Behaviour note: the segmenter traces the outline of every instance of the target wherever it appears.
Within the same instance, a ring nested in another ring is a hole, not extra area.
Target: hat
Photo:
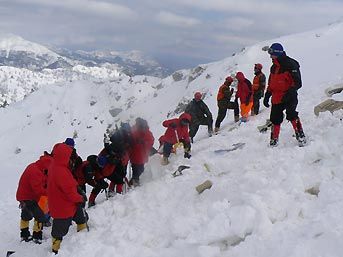
[[[284,50],[282,45],[279,43],[273,43],[268,50],[268,53],[271,55],[277,56],[277,57],[282,55],[283,53],[284,55]]]
[[[238,81],[242,81],[245,80],[245,77],[243,73],[241,72],[237,72],[236,77],[236,78]]]
[[[107,163],[107,158],[105,156],[101,155],[100,154],[97,158],[97,162],[100,167],[104,167]]]
[[[254,69],[262,70],[263,67],[262,64],[258,63],[256,65],[255,63]]]
[[[228,77],[226,77],[225,81],[228,81],[226,82],[232,83],[233,82],[233,78],[230,76]]]
[[[75,144],[75,142],[73,138],[66,138],[66,140],[64,142],[65,144],[73,148],[74,148]]]
[[[194,99],[197,101],[201,100],[202,96],[201,92],[196,92],[194,95]]]

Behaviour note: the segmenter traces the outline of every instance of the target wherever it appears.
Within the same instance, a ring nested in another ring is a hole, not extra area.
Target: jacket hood
[[[68,167],[69,166],[69,162],[73,149],[69,146],[64,143],[59,143],[55,145],[53,149],[53,158],[54,162],[60,165]]]
[[[237,72],[236,77],[239,82],[241,82],[245,80],[245,77],[243,73],[241,72]]]
[[[47,155],[42,155],[38,161],[36,161],[36,164],[41,171],[48,170],[49,167],[53,159],[51,156]]]
[[[191,115],[187,113],[184,113],[180,115],[179,119],[181,120],[185,119],[189,121],[190,123],[191,121]]]

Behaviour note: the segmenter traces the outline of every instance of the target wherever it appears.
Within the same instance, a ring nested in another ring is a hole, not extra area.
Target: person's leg
[[[239,108],[238,99],[237,101],[231,102],[229,102],[228,107],[228,109],[233,109],[234,111],[234,121],[237,122],[239,121]]]
[[[294,98],[292,102],[287,103],[286,108],[286,119],[290,121],[295,132],[296,138],[297,139],[299,143],[304,144],[306,143],[306,138],[303,129],[302,124],[298,115],[298,113],[296,110],[298,102],[297,98]]]
[[[163,145],[163,157],[161,161],[162,166],[163,165],[167,165],[169,163],[168,159],[171,153],[173,146],[173,144],[165,142]]]
[[[31,208],[31,201],[22,201],[20,204],[21,208],[21,212],[20,231],[21,231],[20,234],[21,240],[27,242],[32,240],[32,238],[29,229],[29,221],[33,218],[33,214]]]
[[[221,122],[223,121],[226,116],[227,110],[227,108],[219,108],[218,111],[217,120],[216,118],[215,127],[215,132],[218,132],[220,127]]]
[[[199,122],[191,122],[190,126],[189,127],[189,135],[191,139],[192,143],[193,142],[193,138],[194,138],[199,128],[200,124]]]
[[[270,119],[270,120],[272,123],[273,124],[271,132],[270,143],[271,146],[276,146],[278,143],[280,130],[281,128],[281,124],[283,120],[283,115],[284,105],[282,104],[273,104],[271,108]]]
[[[67,234],[72,221],[72,218],[68,218],[64,219],[53,219],[52,229],[51,233],[52,239],[52,252],[56,254],[57,254],[60,248],[60,246],[64,236]]]
[[[81,231],[82,230],[87,228],[87,224],[86,223],[88,220],[88,216],[87,212],[83,209],[81,205],[78,205],[76,212],[73,218],[73,220],[77,225],[77,232]]]

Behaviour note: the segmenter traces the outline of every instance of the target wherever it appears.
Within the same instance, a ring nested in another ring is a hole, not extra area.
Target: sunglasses
[[[268,54],[273,55],[279,55],[283,53],[283,51],[282,50],[278,50],[270,48],[268,48]]]

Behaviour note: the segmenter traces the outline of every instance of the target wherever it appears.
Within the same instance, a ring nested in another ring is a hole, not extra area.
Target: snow
[[[20,214],[15,197],[17,183],[22,172],[29,163],[35,161],[44,150],[50,151],[53,145],[77,133],[76,144],[77,151],[84,159],[90,154],[97,154],[102,146],[103,133],[109,125],[128,120],[132,123],[137,116],[142,116],[148,120],[156,140],[163,133],[162,120],[177,116],[176,106],[191,99],[195,91],[206,92],[205,100],[216,119],[216,93],[225,76],[242,70],[248,78],[252,78],[253,63],[261,62],[267,75],[270,64],[269,56],[260,48],[275,41],[282,42],[288,54],[300,62],[304,85],[299,91],[299,114],[310,144],[302,148],[298,147],[290,124],[285,120],[282,125],[279,147],[275,148],[268,147],[269,133],[260,134],[256,127],[264,123],[269,116],[270,109],[262,108],[261,113],[233,131],[229,129],[233,124],[233,114],[230,110],[218,135],[208,138],[206,128],[201,126],[192,146],[192,159],[184,159],[182,148],[170,158],[171,163],[165,167],[160,166],[160,155],[151,158],[142,177],[142,186],[122,195],[118,195],[106,201],[104,195],[99,195],[96,207],[90,210],[89,232],[76,233],[75,225],[71,227],[61,246],[59,256],[88,257],[94,256],[149,257],[159,256],[216,257],[266,257],[341,256],[343,233],[342,153],[343,142],[341,134],[343,110],[333,114],[321,112],[318,118],[313,114],[313,107],[325,99],[325,89],[342,81],[343,56],[341,52],[343,24],[337,23],[326,28],[259,43],[234,56],[215,63],[200,65],[201,69],[183,70],[178,72],[182,79],[175,81],[171,75],[163,81],[142,76],[130,78],[126,76],[111,80],[84,80],[68,83],[62,82],[41,88],[21,101],[0,110],[1,135],[0,166],[3,175],[0,181],[0,208],[2,235],[0,242],[0,251],[15,250],[14,256],[24,256],[31,257],[50,256],[50,229],[43,230],[45,240],[42,245],[19,243],[19,222]],[[239,142],[247,143],[241,150],[215,155],[215,150],[228,148]],[[212,180],[213,187],[199,195],[194,188],[206,180]],[[192,166],[175,179],[170,175],[180,164]],[[124,109],[116,117],[112,117],[109,111],[114,108]],[[319,189],[318,196],[305,192],[313,186]],[[342,93],[333,97],[342,101]],[[14,154],[19,147],[22,152]]]

